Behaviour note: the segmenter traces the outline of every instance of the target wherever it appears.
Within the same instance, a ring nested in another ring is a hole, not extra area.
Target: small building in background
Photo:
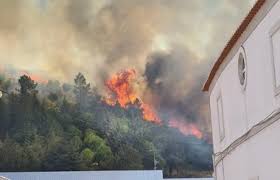
[[[144,170],[142,171],[81,171],[47,172],[12,172],[2,173],[0,172],[0,180],[158,180],[163,180],[163,174],[161,170]],[[178,179],[181,180],[213,180],[212,178],[198,179],[200,178],[196,179]],[[170,180],[179,180],[177,179],[167,179]],[[5,178],[4,177],[8,178],[10,179],[4,179]],[[1,178],[3,176],[3,179],[2,179]]]
[[[280,174],[279,172],[280,152],[280,77],[280,0],[257,0],[257,2],[232,37],[215,63],[205,84],[203,90],[209,92],[213,135],[214,151],[214,164],[215,176],[217,180],[280,180]]]
[[[0,180],[11,180],[3,176],[0,176]]]
[[[15,172],[1,173],[0,171],[0,176],[3,176],[8,178],[11,180],[162,180],[163,174],[162,176],[162,171],[68,171],[62,172]]]

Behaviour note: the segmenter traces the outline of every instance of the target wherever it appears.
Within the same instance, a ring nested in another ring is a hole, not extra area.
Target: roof
[[[166,180],[214,180],[214,178],[179,178],[177,179],[171,178],[169,179],[163,179]]]
[[[208,77],[208,78],[203,87],[203,91],[208,91],[211,84],[216,74],[223,62],[239,39],[244,32],[247,28],[253,19],[259,11],[266,1],[267,0],[258,0],[245,18],[240,25],[231,38],[228,42],[217,60],[212,68],[212,69]]]
[[[12,180],[82,180],[133,180],[162,180],[163,178],[162,171],[160,170],[149,170],[137,171],[131,170],[133,171],[69,171],[47,172],[0,172],[0,176],[3,176]]]
[[[0,180],[10,180],[8,178],[1,176],[0,175]]]
[[[213,178],[193,178],[167,179],[163,179],[162,172],[161,170],[131,170],[129,171],[68,171],[46,172],[0,172],[0,180],[10,180],[10,179],[7,178],[11,178],[11,180],[28,180],[32,179],[33,180],[82,180],[126,180],[180,180],[213,180]],[[2,177],[5,176],[6,178]]]

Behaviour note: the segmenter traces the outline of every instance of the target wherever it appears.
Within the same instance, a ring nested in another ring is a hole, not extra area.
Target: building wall
[[[27,172],[1,173],[0,171],[0,176],[3,176],[8,178],[12,180],[162,180],[163,178],[162,171],[158,170],[156,171],[80,171],[58,172]]]
[[[152,171],[144,170],[142,171],[75,171],[53,172],[11,172],[3,173],[5,172],[0,172],[0,180],[10,180],[8,179],[1,176],[4,176],[10,178],[11,178],[11,180],[163,180],[162,171],[160,170]],[[165,180],[213,180],[213,178],[182,178],[178,179],[170,178]]]
[[[166,180],[213,180],[213,178],[170,178],[168,179],[163,179]]]
[[[271,10],[243,44],[239,51],[227,65],[216,82],[210,94],[210,102],[213,133],[214,148],[214,152],[218,153],[223,151],[228,147],[237,139],[243,135],[257,124],[268,117],[280,107],[280,94],[277,95],[277,90],[275,86],[275,80],[274,71],[277,75],[279,69],[280,76],[280,29],[277,35],[277,28],[280,27],[280,1],[277,1]],[[258,175],[260,180],[280,180],[280,173],[277,173],[278,168],[276,163],[280,162],[279,156],[280,143],[276,141],[280,136],[280,125],[278,121],[252,137],[240,145],[224,158],[217,166],[217,174],[222,180],[224,175],[226,180],[255,180]],[[239,53],[245,49],[247,66],[247,84],[245,90],[240,84],[238,74],[238,61]],[[222,97],[223,116],[225,131],[225,138],[221,141],[219,130],[217,98]],[[276,73],[274,70],[274,62],[279,62],[279,65],[276,63]]]

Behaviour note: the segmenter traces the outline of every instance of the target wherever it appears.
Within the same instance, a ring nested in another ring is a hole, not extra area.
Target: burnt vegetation
[[[9,93],[0,98],[0,171],[35,171],[90,170],[130,170],[153,169],[154,165],[153,158],[154,152],[158,162],[157,169],[163,169],[165,177],[194,177],[211,174],[212,168],[212,162],[211,158],[212,146],[205,141],[192,136],[185,136],[177,130],[164,125],[160,126],[143,120],[141,111],[132,105],[122,109],[120,105],[110,106],[103,102],[101,95],[89,84],[83,74],[79,73],[74,80],[74,84],[62,84],[58,81],[50,81],[46,84],[38,84],[26,75],[21,76],[17,82],[0,75],[0,87]]]

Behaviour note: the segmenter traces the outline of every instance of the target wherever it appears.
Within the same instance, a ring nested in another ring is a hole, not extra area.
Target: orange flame
[[[193,124],[187,124],[187,123],[183,121],[180,121],[173,119],[169,121],[169,127],[176,128],[183,134],[187,136],[192,135],[198,138],[198,139],[202,139],[203,136],[201,131]]]
[[[147,121],[152,122],[157,124],[161,124],[162,122],[158,115],[156,110],[153,105],[147,103],[142,101],[140,94],[136,90],[136,86],[133,85],[137,81],[136,72],[134,69],[128,69],[120,72],[114,75],[105,83],[109,91],[109,94],[104,100],[108,105],[115,106],[118,102],[122,108],[126,108],[130,105],[135,105],[141,110],[143,119]],[[188,124],[182,120],[172,119],[168,121],[168,126],[174,128],[178,129],[180,132],[186,136],[190,136],[191,135],[196,137],[201,140],[203,136],[201,131],[197,128],[195,124]]]
[[[114,106],[118,102],[122,108],[126,108],[130,104],[137,105],[142,112],[143,118],[144,119],[151,122],[159,124],[161,121],[160,119],[152,107],[142,101],[140,95],[138,94],[133,86],[133,81],[137,80],[136,79],[136,71],[133,69],[128,69],[120,72],[114,75],[108,80],[105,83],[111,94],[103,100],[109,105]]]
[[[127,69],[129,70],[122,71],[114,75],[113,76],[113,77],[106,82],[106,85],[111,92],[113,92],[113,93],[115,97],[112,97],[112,96],[106,99],[106,102],[111,105],[115,105],[117,100],[118,103],[119,101],[120,106],[124,108],[129,104],[134,104],[137,98],[136,94],[135,93],[131,84],[132,82],[136,77],[136,73],[134,69]]]
[[[142,103],[140,108],[141,108],[143,114],[143,118],[148,121],[151,121],[155,123],[160,124],[161,122],[160,118],[159,118],[155,112],[152,107],[151,107],[147,104]]]

